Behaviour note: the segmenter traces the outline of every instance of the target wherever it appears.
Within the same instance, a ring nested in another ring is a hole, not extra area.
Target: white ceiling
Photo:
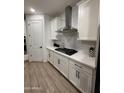
[[[32,13],[34,14],[38,14],[41,13],[46,14],[52,16],[59,14],[63,12],[66,6],[70,5],[73,6],[74,5],[79,1],[81,0],[24,0],[24,10],[25,14],[32,14],[31,11],[30,13],[30,9],[31,7],[35,9],[36,11],[36,13]]]

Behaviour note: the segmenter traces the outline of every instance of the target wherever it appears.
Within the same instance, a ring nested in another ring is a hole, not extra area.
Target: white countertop
[[[95,57],[90,57],[86,56],[81,52],[83,51],[79,51],[71,56],[68,55],[55,50],[55,47],[47,47],[47,49],[51,50],[66,57],[76,61],[85,65],[91,68],[95,69],[96,68],[95,61]]]

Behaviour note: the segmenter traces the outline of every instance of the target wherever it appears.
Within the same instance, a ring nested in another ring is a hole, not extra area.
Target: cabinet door
[[[60,67],[60,71],[67,79],[68,77],[68,59],[62,56],[59,56],[60,60],[60,65],[59,63]]]
[[[48,49],[48,54],[47,58],[50,63],[50,51]]]
[[[53,63],[53,52],[49,50],[48,51],[48,60],[52,65]]]
[[[69,62],[69,79],[78,89],[79,87],[79,81],[78,74],[79,70],[76,69],[75,66],[73,62]]]
[[[91,93],[91,90],[92,86],[91,88],[92,84],[92,74],[88,73],[90,72],[85,70],[89,70],[83,67],[85,66],[81,67],[83,66],[74,61],[69,61],[69,79],[78,89],[84,93]]]
[[[54,59],[53,61],[54,57],[54,54],[51,50],[50,53],[50,60],[51,64],[54,64]]]
[[[78,19],[78,27],[79,35],[79,39],[84,40],[97,40],[97,34],[99,22],[98,23],[99,9],[99,0],[92,0],[88,2],[84,4],[85,3],[79,4]]]
[[[88,73],[82,70],[80,70],[79,75],[80,82],[79,85],[79,89],[84,93],[91,93],[92,80],[92,76]]]
[[[56,67],[59,71],[60,67],[60,60],[58,54],[54,53],[54,63],[55,69]]]

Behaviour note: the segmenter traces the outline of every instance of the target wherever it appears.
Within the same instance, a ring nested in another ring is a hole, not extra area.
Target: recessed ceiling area
[[[63,12],[66,6],[70,5],[73,6],[79,1],[81,0],[24,0],[24,13],[27,14],[46,14],[50,16],[54,16],[59,14]],[[31,12],[30,10],[31,8],[35,9],[35,12]]]

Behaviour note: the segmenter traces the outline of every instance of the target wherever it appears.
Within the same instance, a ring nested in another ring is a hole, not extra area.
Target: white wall
[[[77,28],[78,28],[78,6],[76,4],[73,8],[72,6],[72,27]]]
[[[44,15],[44,41],[43,39],[44,46],[44,50],[43,48],[44,52],[44,56],[43,59],[44,57],[44,62],[47,62],[47,51],[46,47],[49,46],[51,46],[51,39],[50,41],[51,37],[51,28],[50,23],[51,17],[50,17],[46,15]]]

